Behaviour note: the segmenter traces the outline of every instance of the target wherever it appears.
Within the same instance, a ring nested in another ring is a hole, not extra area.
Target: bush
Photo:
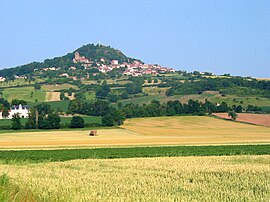
[[[83,118],[79,116],[73,116],[70,124],[70,128],[84,128],[85,126],[85,122]]]

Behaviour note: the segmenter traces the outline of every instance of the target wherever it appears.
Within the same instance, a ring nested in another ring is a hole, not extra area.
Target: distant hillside
[[[126,56],[119,50],[117,50],[109,46],[101,45],[88,44],[79,48],[73,52],[60,57],[56,57],[52,59],[45,59],[44,62],[34,62],[24,65],[12,68],[8,68],[1,70],[0,71],[0,76],[4,77],[11,78],[15,75],[27,75],[32,73],[36,69],[46,68],[51,67],[58,67],[62,68],[67,67],[74,65],[73,60],[75,52],[79,52],[79,54],[85,57],[94,62],[98,61],[102,58],[106,61],[108,62],[112,60],[117,60],[122,63],[123,62],[133,62],[135,59]]]

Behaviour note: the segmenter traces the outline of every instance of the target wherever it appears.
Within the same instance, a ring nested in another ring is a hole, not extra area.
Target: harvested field
[[[46,92],[46,100],[47,102],[52,101],[60,101],[60,92]]]
[[[239,113],[237,119],[237,121],[243,122],[250,123],[258,125],[266,126],[270,127],[270,115],[268,114],[257,114],[243,113]],[[231,119],[229,118],[227,113],[214,113],[214,115],[219,117],[222,118],[227,119]]]
[[[48,147],[71,146],[90,146],[133,145],[180,145],[221,144],[244,143],[270,143],[270,128],[265,127],[232,122],[217,119],[209,117],[187,116],[180,116],[176,117],[167,117],[145,118],[128,119],[122,127],[118,129],[103,129],[97,130],[99,136],[89,137],[89,130],[57,131],[35,132],[4,133],[0,135],[0,148],[19,147]]]
[[[241,156],[207,157],[175,157],[120,159],[99,159],[77,160],[61,162],[30,164],[12,164],[10,165],[0,164],[0,173],[6,173],[9,177],[11,183],[23,190],[29,190],[37,201],[270,201],[270,192],[269,188],[270,184],[270,156],[265,156]]]

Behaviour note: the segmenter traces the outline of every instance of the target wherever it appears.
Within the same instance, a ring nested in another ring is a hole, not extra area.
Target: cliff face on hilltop
[[[0,76],[4,77],[11,78],[15,75],[27,75],[32,73],[36,69],[46,68],[51,67],[56,67],[63,68],[74,65],[73,59],[76,52],[93,62],[99,61],[102,57],[106,62],[108,62],[112,60],[117,60],[120,62],[131,62],[135,60],[135,59],[125,56],[120,50],[117,50],[109,46],[101,45],[88,44],[79,48],[73,52],[60,57],[56,57],[52,59],[45,59],[44,62],[34,62],[24,65],[12,68],[8,68],[1,70],[0,71]]]

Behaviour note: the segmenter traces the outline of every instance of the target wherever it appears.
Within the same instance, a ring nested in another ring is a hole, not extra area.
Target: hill
[[[126,62],[133,62],[135,59],[125,56],[121,51],[108,46],[97,44],[98,45],[92,44],[88,44],[79,48],[72,52],[60,57],[56,57],[52,59],[46,59],[42,62],[34,62],[16,67],[11,68],[7,68],[0,70],[0,77],[8,78],[13,79],[14,75],[20,76],[24,75],[28,75],[34,73],[34,72],[43,68],[57,67],[60,68],[67,68],[73,65],[74,65],[73,58],[74,58],[74,54],[77,52],[81,55],[86,58],[90,61],[95,62],[99,61],[103,58],[105,63],[108,63],[113,60],[117,60],[121,63]]]
[[[174,110],[169,112],[163,109],[170,109],[172,101],[179,101],[183,104],[188,103],[190,99],[199,101],[196,105],[202,105],[207,101],[212,102],[210,109],[202,109],[202,112],[224,112],[237,109],[237,112],[255,112],[270,113],[270,81],[266,80],[260,80],[249,77],[230,76],[230,74],[216,75],[212,73],[199,71],[189,72],[179,70],[175,71],[173,68],[163,67],[157,64],[145,64],[140,60],[129,57],[120,51],[109,46],[91,44],[87,44],[63,56],[50,59],[46,59],[42,62],[36,62],[12,68],[0,70],[0,97],[11,102],[15,99],[24,100],[32,107],[38,103],[46,102],[57,108],[59,112],[85,113],[86,109],[75,107],[76,110],[70,106],[87,106],[87,102],[92,102],[96,99],[100,99],[108,102],[115,106],[123,106],[133,104],[130,108],[133,110],[137,109],[144,104],[149,104],[148,109],[143,108],[136,116],[146,111],[151,112],[152,107],[151,102],[156,99],[162,104],[161,111],[163,115],[174,113]],[[221,105],[227,109],[217,110],[214,108]],[[126,113],[130,114],[129,109]]]

